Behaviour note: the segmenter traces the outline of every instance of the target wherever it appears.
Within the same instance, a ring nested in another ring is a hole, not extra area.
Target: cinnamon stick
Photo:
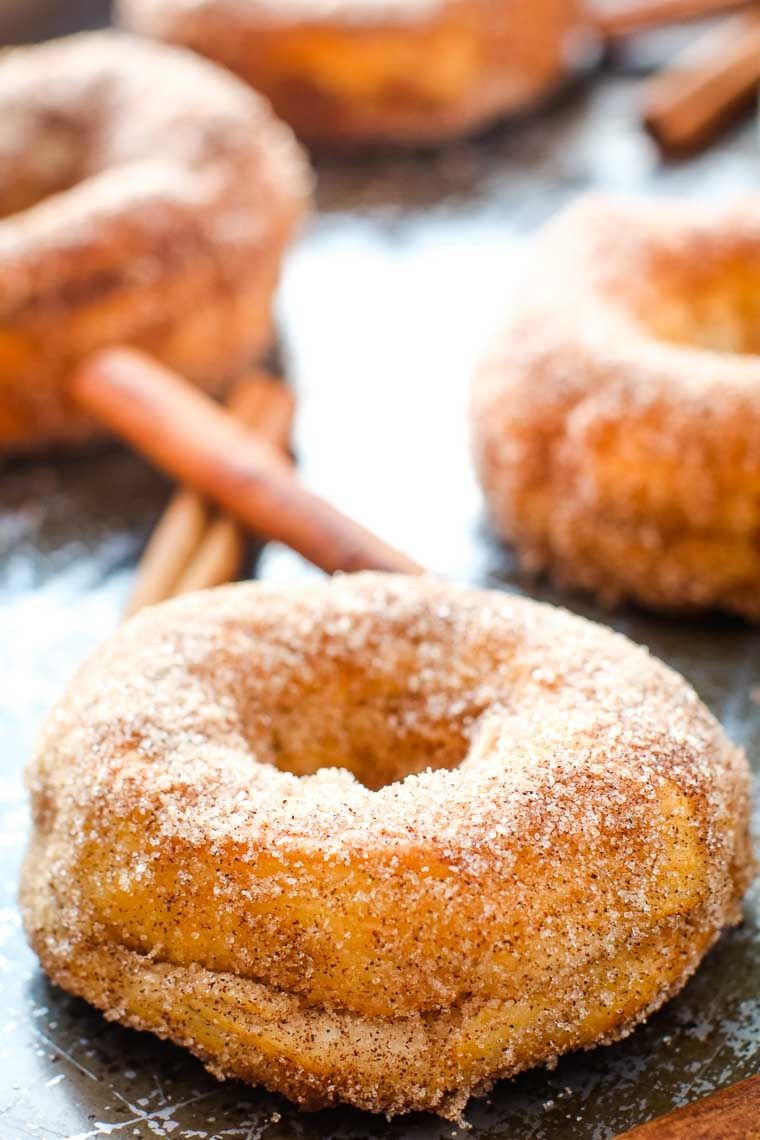
[[[128,617],[144,607],[164,600],[178,593],[220,584],[234,577],[242,561],[245,543],[238,525],[229,520],[218,519],[209,523],[209,509],[203,498],[193,491],[181,490],[176,493],[154,531],[138,567],[137,580],[123,616]],[[294,396],[285,386],[264,373],[257,373],[239,381],[231,391],[227,406],[233,414],[283,450],[287,450],[294,407]]]
[[[593,24],[605,40],[612,41],[649,29],[684,22],[698,20],[745,6],[753,0],[625,0],[612,6],[594,7],[593,12]]]
[[[274,447],[245,428],[215,402],[175,374],[134,350],[114,347],[94,355],[77,370],[70,380],[70,394],[81,406],[131,444],[163,470],[202,494],[264,536],[287,544],[327,572],[373,569],[418,573],[421,567],[301,485],[288,460]]]
[[[243,378],[232,389],[227,406],[234,416],[285,455],[289,449],[295,402],[293,392],[280,381],[261,370]]]
[[[170,596],[174,597],[186,593],[220,585],[233,581],[239,571],[245,552],[245,535],[240,523],[231,517],[224,515],[215,519],[207,529],[196,551],[173,586]]]
[[[208,513],[204,500],[193,492],[184,490],[176,493],[153,532],[141,560],[135,585],[124,612],[126,618],[147,606],[168,598],[177,579],[199,545],[207,523]]]
[[[620,1135],[617,1140],[760,1140],[760,1076],[755,1076],[730,1086],[694,1103]]]
[[[752,102],[760,85],[760,10],[732,17],[709,31],[669,67],[645,85],[642,112],[645,126],[665,152],[675,153],[691,151],[708,142],[721,127]]]

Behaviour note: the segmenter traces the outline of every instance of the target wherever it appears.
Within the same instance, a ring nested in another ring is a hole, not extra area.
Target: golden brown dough
[[[684,203],[625,202],[594,196],[570,207],[536,239],[504,333],[475,381],[472,410],[475,459],[494,527],[517,546],[526,568],[550,570],[559,580],[593,590],[609,603],[629,598],[649,606],[679,610],[716,606],[758,620],[760,611],[760,199],[712,211]]]
[[[469,131],[532,102],[557,83],[567,67],[581,19],[579,0],[201,0],[190,5],[181,0],[120,0],[116,7],[124,24],[133,30],[189,46],[227,66],[270,98],[277,112],[307,139],[331,143],[369,141],[434,142]]]
[[[263,1084],[311,1107],[342,1101],[389,1114],[424,1108],[455,1116],[472,1092],[560,1053],[620,1038],[681,987],[724,926],[735,922],[751,870],[747,836],[748,774],[745,758],[681,678],[622,637],[566,613],[496,592],[474,591],[422,578],[361,574],[303,586],[240,585],[193,595],[148,609],[120,629],[87,663],[51,716],[29,774],[35,826],[23,873],[22,902],[27,935],[52,979],[120,1021],[187,1045],[214,1073]]]
[[[91,434],[92,424],[65,399],[64,384],[71,367],[95,348],[118,341],[140,346],[205,387],[216,388],[266,347],[270,337],[270,305],[282,254],[309,199],[309,176],[304,159],[288,128],[276,121],[264,103],[230,75],[185,51],[104,31],[6,52],[0,60],[0,450],[19,450],[51,443],[75,442]]]

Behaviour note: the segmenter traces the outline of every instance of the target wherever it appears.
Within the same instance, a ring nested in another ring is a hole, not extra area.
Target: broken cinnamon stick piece
[[[153,532],[140,561],[136,582],[124,612],[126,618],[146,606],[168,598],[177,579],[199,545],[208,520],[208,512],[204,500],[193,492],[184,490],[176,493]]]
[[[287,459],[274,447],[245,428],[220,406],[175,374],[134,350],[114,347],[94,355],[75,372],[70,381],[70,394],[79,404],[169,474],[209,498],[264,537],[285,543],[327,572],[373,569],[415,573],[422,567],[302,486]]]
[[[239,572],[244,556],[246,543],[243,528],[234,518],[224,515],[213,521],[204,534],[198,548],[175,583],[171,593],[172,597],[197,590],[206,589],[233,581]]]
[[[124,616],[128,617],[145,607],[191,589],[197,589],[231,580],[239,570],[245,543],[236,523],[222,528],[223,518],[209,523],[209,512],[205,500],[193,491],[181,490],[175,494],[153,533],[140,562],[135,586],[125,609]],[[232,413],[284,451],[288,448],[294,405],[293,393],[281,383],[264,373],[259,372],[241,379],[231,391],[227,405]],[[221,545],[219,533],[223,528],[225,539]]]
[[[593,22],[596,29],[606,41],[613,41],[646,30],[683,22],[698,20],[745,6],[753,0],[622,0],[622,2],[593,8]]]
[[[670,153],[682,153],[695,150],[706,143],[743,108],[751,104],[760,84],[760,11],[734,16],[707,32],[667,69],[656,76],[645,85],[642,111],[644,124],[663,150]]]
[[[616,1140],[760,1140],[760,1076],[756,1076],[729,1086],[703,1099],[620,1135]]]

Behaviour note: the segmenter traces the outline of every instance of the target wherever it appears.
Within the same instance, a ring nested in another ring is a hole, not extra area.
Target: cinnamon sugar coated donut
[[[594,195],[570,207],[535,240],[506,330],[476,379],[472,405],[474,454],[495,529],[516,545],[527,568],[550,570],[561,581],[590,589],[611,603],[629,598],[652,607],[679,609],[715,607],[760,619],[760,205],[757,199],[711,211],[685,203],[623,202]]]
[[[270,304],[284,250],[308,202],[310,182],[307,165],[291,133],[253,92],[218,68],[182,50],[103,31],[3,53],[0,63],[0,451],[76,441],[91,435],[92,423],[66,400],[63,386],[72,367],[98,346],[121,341],[140,346],[204,387],[215,388],[236,374],[270,342]]]
[[[311,1108],[340,1102],[389,1113],[428,1108],[455,1117],[473,1091],[571,1049],[619,1039],[681,987],[725,926],[736,922],[751,870],[747,831],[748,772],[745,760],[684,680],[624,638],[559,610],[494,592],[470,590],[423,578],[363,574],[302,586],[240,585],[192,595],[148,609],[121,628],[86,664],[50,718],[29,774],[35,825],[23,872],[22,903],[28,937],[53,981],[102,1008],[107,1017],[184,1044],[216,1074],[261,1083]]]
[[[537,99],[560,80],[570,61],[574,39],[582,25],[579,0],[190,0],[119,0],[116,7],[123,23],[133,30],[188,46],[224,64],[270,98],[277,112],[307,139],[332,143],[361,141],[434,142],[469,131]]]

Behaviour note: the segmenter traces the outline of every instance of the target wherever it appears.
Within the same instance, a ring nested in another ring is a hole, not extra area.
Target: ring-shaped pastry
[[[464,589],[425,578],[365,574],[283,589],[254,583],[209,591],[147,609],[120,629],[87,663],[51,716],[30,773],[35,827],[24,869],[22,899],[27,934],[51,978],[120,1021],[185,1044],[217,1074],[261,1083],[311,1107],[341,1102],[388,1113],[427,1108],[455,1115],[472,1092],[562,1052],[620,1038],[682,986],[725,925],[735,923],[750,873],[747,763],[685,681],[626,639],[567,613],[499,593]]]
[[[531,103],[557,85],[570,66],[583,21],[578,0],[241,0],[119,0],[117,9],[126,28],[190,47],[225,65],[269,98],[278,114],[308,140],[331,144],[366,142],[434,143],[471,131]]]
[[[516,290],[508,325],[475,380],[472,405],[474,452],[491,519],[499,534],[515,544],[526,568],[550,570],[558,580],[590,589],[609,602],[631,599],[652,607],[679,610],[717,607],[757,620],[760,614],[760,209],[757,200],[712,210],[683,203],[625,202],[593,195],[572,206],[548,226],[528,251],[528,270]]]
[[[271,304],[282,256],[309,201],[309,168],[289,129],[274,118],[265,103],[232,76],[186,51],[104,31],[9,51],[0,58],[0,450],[18,450],[79,441],[93,433],[93,424],[66,398],[65,383],[72,368],[97,347],[120,342],[138,346],[206,388],[217,388],[238,373],[269,344],[271,333]]]

